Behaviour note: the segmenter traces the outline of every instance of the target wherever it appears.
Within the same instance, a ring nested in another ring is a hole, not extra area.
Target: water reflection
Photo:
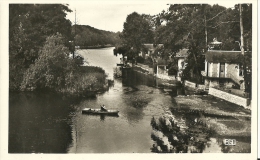
[[[118,115],[107,115],[99,114],[101,115],[96,114],[92,114],[88,115],[89,114],[84,114],[84,116],[89,116],[100,117],[100,121],[104,122],[107,116],[108,117],[115,117],[116,118],[120,116]]]
[[[178,108],[179,104],[176,104],[173,97],[180,94],[186,94],[182,88],[173,88],[172,93],[168,94],[157,80],[152,75],[145,75],[141,73],[129,71],[128,78],[115,79],[112,87],[105,93],[100,93],[96,96],[91,98],[86,97],[79,99],[74,102],[73,98],[64,97],[49,93],[37,94],[33,93],[25,94],[10,94],[9,119],[9,152],[12,153],[67,153],[131,153],[135,152],[139,153],[160,152],[190,152],[194,153],[200,152],[232,152],[232,147],[221,146],[223,138],[235,138],[241,143],[249,144],[250,140],[239,139],[239,137],[212,137],[213,132],[205,125],[204,118],[211,115],[200,111]],[[90,63],[104,68],[109,75],[113,75],[113,68],[118,61],[114,58],[112,49],[89,51],[84,56]],[[100,104],[104,104],[110,109],[114,109],[119,110],[119,117],[104,116],[84,115],[80,112],[85,108],[99,108]],[[99,58],[104,55],[106,58]],[[166,111],[170,113],[165,115]]]
[[[9,122],[9,145],[8,149],[9,153],[66,153],[68,146],[72,143],[71,130],[72,132],[71,125],[71,112],[73,112],[73,108],[69,106],[74,102],[68,102],[65,97],[50,93],[49,94],[33,93],[10,93]]]
[[[161,82],[155,77],[153,75],[141,73],[137,71],[135,71],[131,69],[123,69],[122,74],[123,72],[122,83],[124,86],[128,86],[145,85],[151,87],[156,87],[161,86]]]

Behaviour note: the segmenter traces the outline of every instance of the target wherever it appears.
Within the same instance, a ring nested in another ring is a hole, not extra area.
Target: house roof
[[[176,53],[176,57],[180,58],[183,57],[187,57],[188,55],[188,49],[184,49],[180,50],[180,51]]]
[[[223,63],[237,63],[241,62],[241,55],[242,57],[241,51],[230,51],[214,50],[210,50],[206,52],[205,57],[208,62]],[[246,52],[249,53],[251,54],[251,52]]]

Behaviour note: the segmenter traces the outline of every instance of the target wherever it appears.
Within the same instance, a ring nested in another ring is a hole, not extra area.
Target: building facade
[[[210,50],[206,52],[205,57],[205,71],[202,71],[202,76],[204,77],[204,81],[206,88],[212,87],[223,88],[229,88],[244,89],[244,78],[241,57],[242,56],[241,51],[230,51],[214,50]]]
[[[184,49],[180,50],[179,52],[177,52],[175,57],[177,60],[178,66],[177,77],[179,80],[182,75],[182,73],[186,66],[185,60],[188,56],[188,49]]]

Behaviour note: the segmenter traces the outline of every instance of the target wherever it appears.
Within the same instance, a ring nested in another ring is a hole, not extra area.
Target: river
[[[174,105],[172,96],[168,93],[159,88],[153,87],[154,81],[153,77],[148,78],[142,75],[136,74],[132,77],[128,77],[128,80],[123,83],[121,79],[114,79],[114,85],[107,92],[98,94],[96,97],[76,98],[78,99],[63,96],[53,93],[10,93],[9,104],[9,153],[150,153],[154,142],[151,136],[153,129],[151,125],[151,121],[152,117],[158,118],[168,112],[170,107]],[[108,75],[108,79],[113,79],[113,69],[120,61],[120,57],[113,56],[113,48],[105,48],[103,49],[96,49],[80,50],[79,53],[85,58],[89,65],[102,67]],[[120,111],[118,117],[104,116],[95,116],[82,114],[81,110],[86,107],[93,108],[99,108],[104,103],[108,109],[115,109]],[[221,149],[215,142],[213,146],[213,151],[220,153]],[[216,142],[216,139],[211,140]],[[211,149],[205,148],[211,151]]]

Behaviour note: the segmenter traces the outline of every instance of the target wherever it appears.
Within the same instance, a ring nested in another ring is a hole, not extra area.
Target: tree
[[[153,41],[153,33],[152,28],[148,21],[146,20],[144,15],[141,15],[135,12],[134,12],[127,16],[126,21],[124,24],[124,28],[122,34],[120,34],[120,38],[122,39],[122,43],[127,47],[124,48],[129,48],[131,49],[127,51],[126,56],[130,58],[135,58],[142,49],[144,43],[152,43]]]
[[[191,63],[187,64],[186,73],[194,73],[191,75],[194,79],[196,76],[197,83],[200,83],[201,79],[200,69],[201,69],[199,62],[201,57],[201,55],[206,48],[205,42],[206,40],[205,36],[204,15],[204,10],[209,6],[202,4],[175,4],[170,6],[168,12],[164,12],[163,16],[166,21],[167,22],[165,26],[159,26],[156,31],[156,36],[155,40],[157,44],[161,43],[165,44],[162,53],[162,58],[166,58],[166,60],[170,56],[174,57],[177,52],[181,49],[187,48],[189,54],[188,58]]]
[[[75,65],[72,60],[73,59],[69,59],[69,55],[68,57],[69,52],[68,48],[64,46],[64,38],[60,35],[62,34],[59,34],[48,37],[45,44],[41,50],[38,52],[40,52],[39,57],[35,62],[34,64],[30,65],[29,69],[25,72],[23,80],[21,87],[22,90],[27,90],[27,89],[31,90],[38,89],[53,89],[59,87],[64,87],[65,85],[65,75],[67,75],[74,67],[75,69]]]
[[[90,26],[84,25],[77,25],[77,32],[75,37],[76,43],[77,46],[81,46],[81,48],[93,46],[99,46],[112,45],[116,46],[114,45],[120,44],[119,32],[117,33],[112,32],[108,31],[100,30]],[[74,30],[75,26],[76,25],[72,26],[72,33],[74,36],[75,28]]]
[[[69,40],[71,37],[71,25],[70,21],[66,19],[66,13],[71,11],[67,5],[57,4],[9,4],[9,41],[10,75],[9,79],[10,89],[13,90],[19,89],[21,84],[24,72],[28,69],[30,65],[34,64],[36,59],[39,57],[39,50],[43,45],[47,37],[54,34],[58,32],[62,34],[66,38],[65,45],[69,47]]]
[[[58,34],[48,37],[45,44],[41,50],[38,59],[28,68],[24,74],[23,79],[21,86],[21,90],[31,90],[29,91],[38,90],[49,90],[59,92],[74,94],[83,94],[90,91],[95,91],[104,89],[105,79],[106,78],[105,71],[99,67],[81,66],[78,65],[77,59],[69,58],[69,49],[65,45],[65,39],[62,35],[58,33]]]
[[[201,76],[200,71],[205,69],[203,63],[204,59],[202,55],[207,49],[208,42],[215,38],[224,43],[223,49],[228,50],[240,50],[239,45],[235,42],[240,40],[239,14],[239,10],[237,5],[232,9],[223,7],[218,5],[198,4],[174,4],[169,7],[167,12],[163,11],[154,18],[156,20],[155,43],[158,44],[162,43],[165,46],[160,50],[158,55],[162,58],[168,59],[169,56],[174,57],[177,52],[181,49],[187,48],[189,55],[187,59],[188,63],[184,72],[186,73],[187,78],[192,78],[197,80],[197,84],[201,82]],[[250,50],[251,41],[252,13],[251,5],[243,4],[245,6],[243,18],[247,19],[243,23],[245,26],[245,35],[247,44],[245,45]],[[163,20],[167,24],[161,25]]]

